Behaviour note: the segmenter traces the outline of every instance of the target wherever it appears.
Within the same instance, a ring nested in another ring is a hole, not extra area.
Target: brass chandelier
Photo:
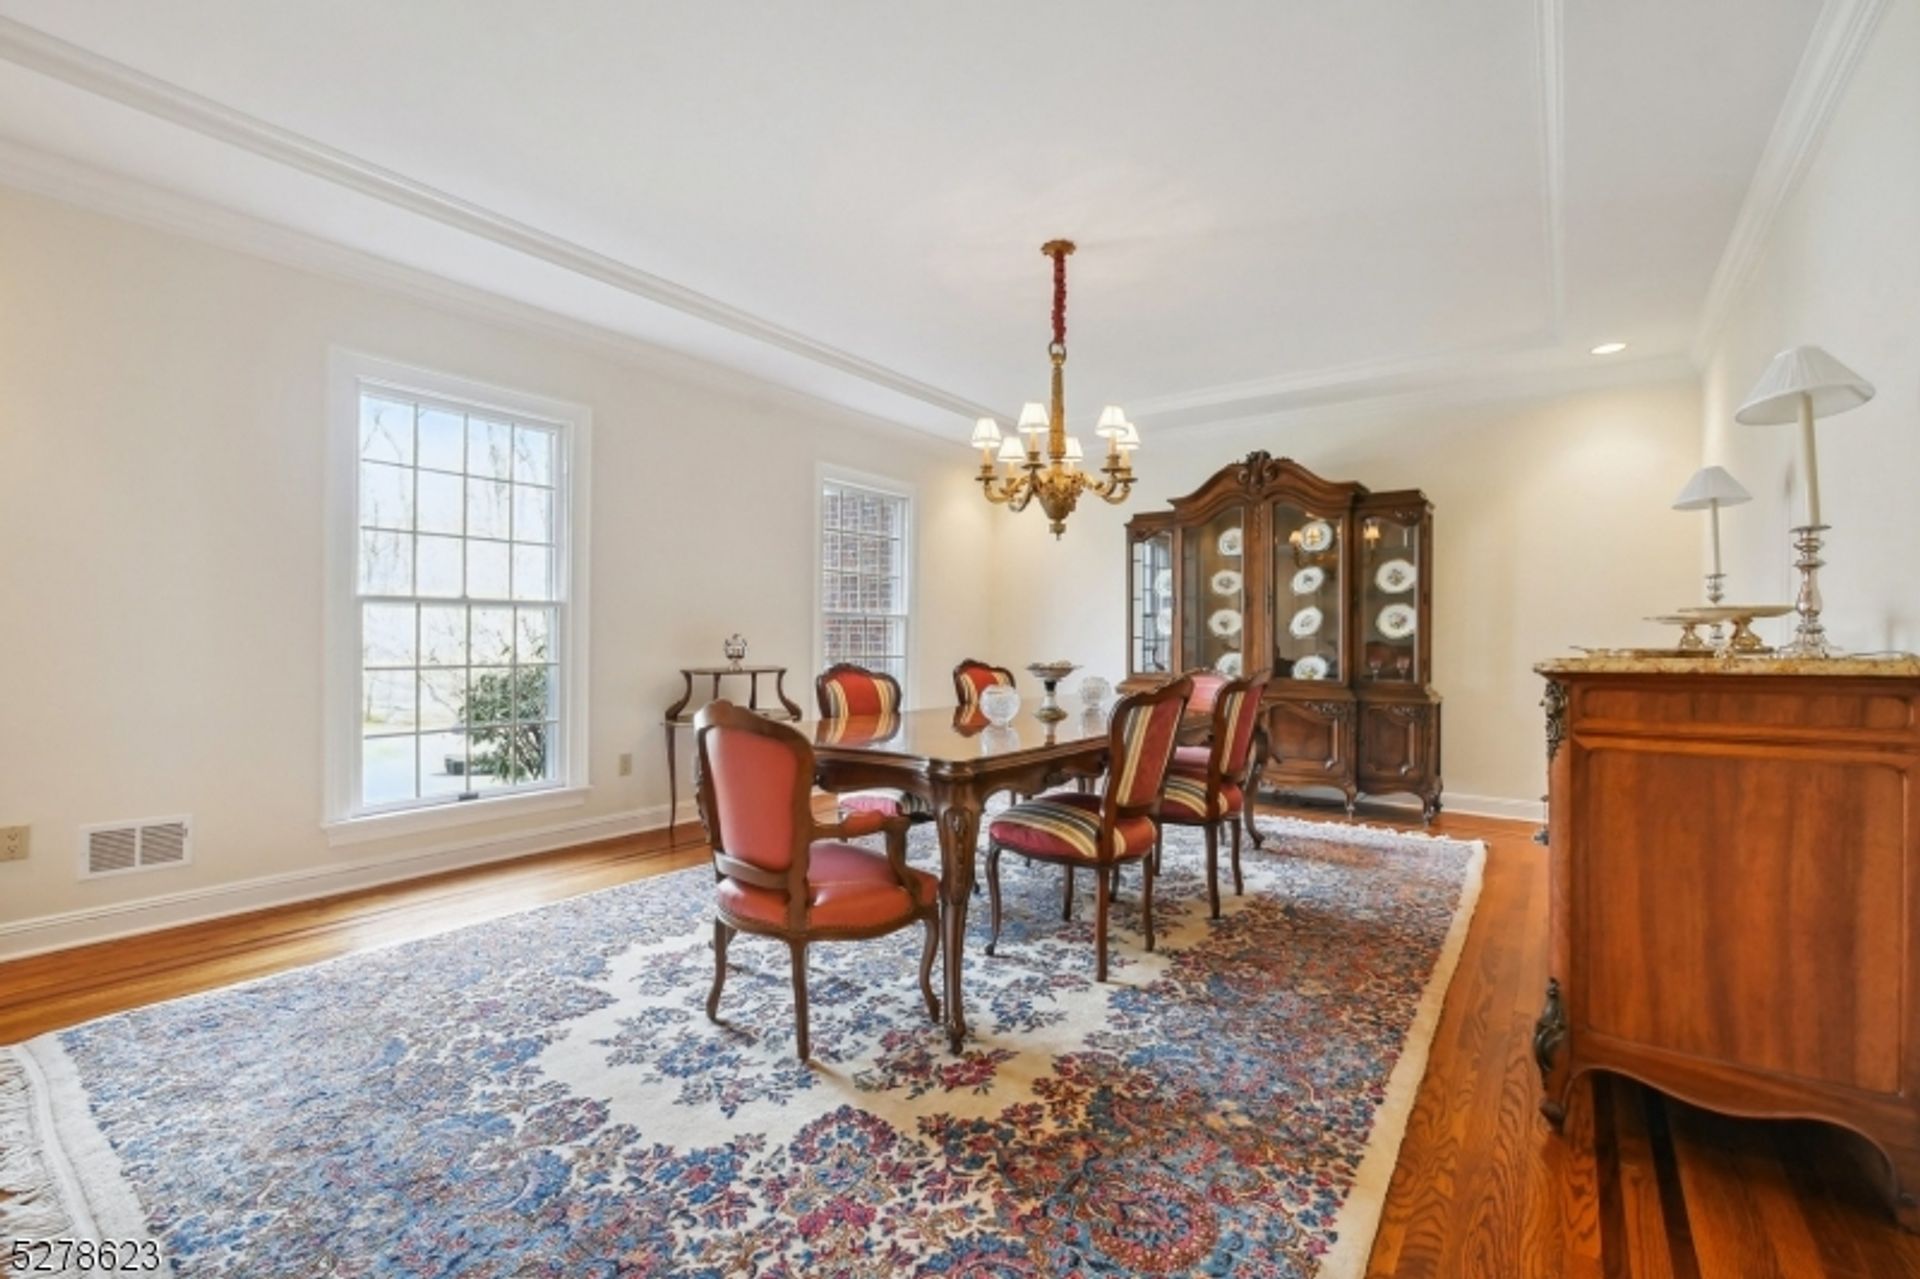
[[[1134,481],[1130,455],[1141,443],[1138,431],[1117,405],[1104,407],[1094,431],[1107,441],[1107,455],[1096,477],[1082,469],[1083,453],[1079,440],[1066,434],[1063,381],[1065,359],[1065,258],[1076,250],[1073,241],[1055,240],[1042,245],[1042,253],[1052,259],[1054,291],[1052,315],[1053,336],[1047,350],[1052,364],[1050,408],[1034,401],[1023,406],[1015,432],[1004,437],[995,418],[978,418],[970,444],[982,451],[978,480],[988,501],[1020,511],[1037,498],[1056,538],[1061,536],[1081,494],[1089,491],[1113,505],[1127,500]]]

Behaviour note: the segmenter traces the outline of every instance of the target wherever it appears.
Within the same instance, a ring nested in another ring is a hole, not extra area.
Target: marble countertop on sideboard
[[[1694,655],[1610,654],[1601,652],[1558,657],[1537,663],[1533,668],[1539,675],[1606,674],[1673,674],[1751,676],[1844,676],[1898,678],[1920,678],[1920,655],[1842,656],[1831,658],[1798,658],[1767,655],[1719,657],[1712,654]]]

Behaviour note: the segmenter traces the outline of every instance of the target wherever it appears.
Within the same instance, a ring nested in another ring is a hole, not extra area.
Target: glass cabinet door
[[[1419,668],[1419,601],[1418,567],[1421,561],[1421,525],[1417,517],[1406,523],[1389,515],[1366,515],[1360,521],[1361,618],[1361,678],[1368,682],[1423,682],[1427,674]]]
[[[1273,673],[1278,678],[1340,682],[1347,677],[1342,668],[1345,584],[1342,578],[1343,550],[1343,514],[1317,512],[1295,503],[1283,501],[1272,506],[1273,550]]]
[[[1137,674],[1167,673],[1173,669],[1174,597],[1173,536],[1169,530],[1133,542],[1131,570],[1132,577],[1131,622],[1132,643],[1131,670]]]
[[[1232,678],[1244,674],[1245,656],[1247,576],[1246,549],[1247,510],[1243,505],[1226,508],[1197,529],[1189,529],[1184,541],[1181,621],[1186,665],[1213,670]]]

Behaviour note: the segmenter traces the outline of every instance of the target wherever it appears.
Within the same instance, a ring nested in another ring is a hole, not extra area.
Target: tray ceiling
[[[1179,425],[1499,366],[1576,367],[1599,340],[1628,340],[1631,359],[1685,353],[1754,177],[1822,15],[1816,0],[1469,0],[1456,4],[1219,3],[1197,12],[1151,3],[982,4],[944,9],[857,0],[801,5],[332,0],[327,5],[262,5],[244,0],[0,0],[0,139],[14,150],[129,178],[925,429],[957,435],[977,408],[1008,415],[1043,389],[1048,279],[1041,241],[1071,236],[1069,410],[1089,422],[1103,400],[1123,402],[1143,424]]]

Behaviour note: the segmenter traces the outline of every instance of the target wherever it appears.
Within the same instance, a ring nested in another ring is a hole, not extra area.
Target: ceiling
[[[1041,241],[1071,236],[1069,412],[1089,425],[1101,402],[1121,402],[1143,426],[1177,426],[1492,368],[1575,369],[1598,341],[1627,340],[1630,358],[1682,355],[1694,339],[1715,273],[1821,16],[1819,0],[1395,0],[1356,6],[1309,0],[1216,0],[1200,11],[1143,0],[932,6],[875,0],[799,5],[588,0],[340,0],[305,5],[236,0],[0,0],[0,177],[53,160],[140,181],[606,330],[684,352],[911,426],[957,436],[976,410],[1008,416],[1043,390],[1049,279]]]

